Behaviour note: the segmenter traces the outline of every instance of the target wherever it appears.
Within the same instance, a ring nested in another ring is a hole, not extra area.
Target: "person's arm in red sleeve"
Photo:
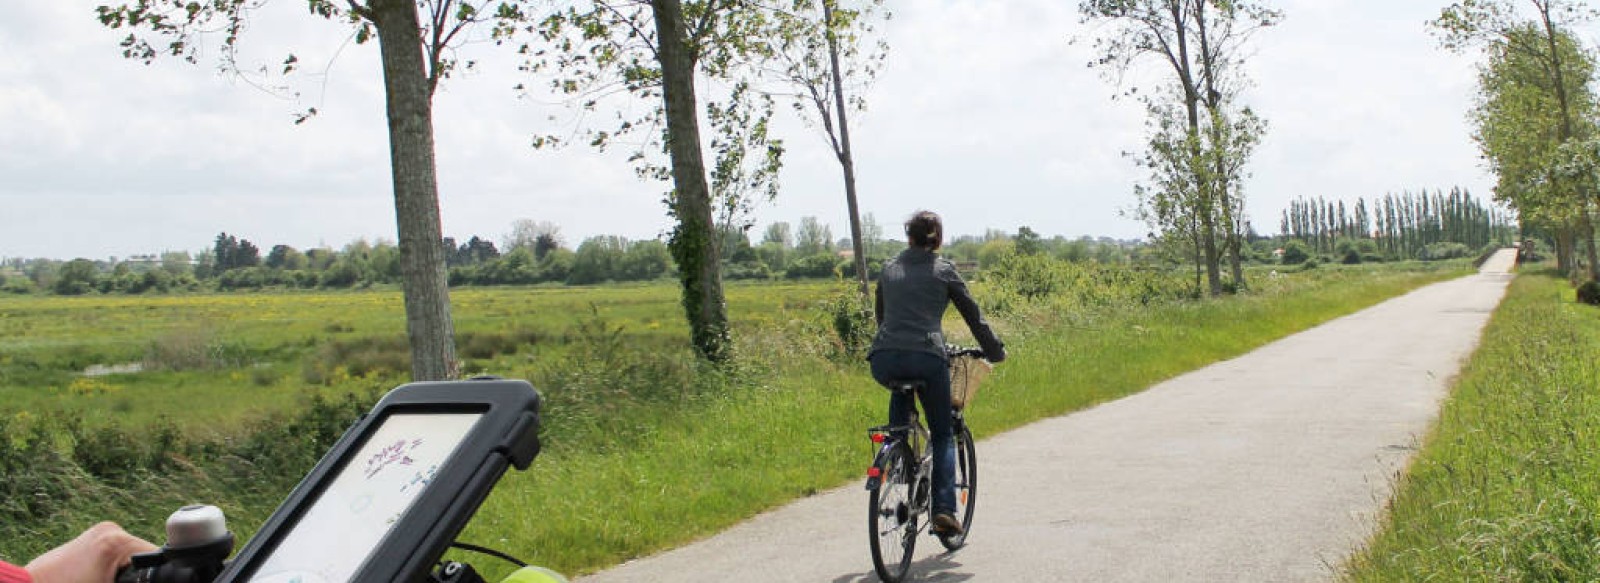
[[[32,583],[32,579],[28,572],[20,567],[16,566],[0,561],[0,583]]]

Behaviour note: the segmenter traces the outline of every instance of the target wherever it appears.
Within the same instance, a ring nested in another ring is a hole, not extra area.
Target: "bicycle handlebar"
[[[955,345],[945,345],[945,351],[947,358],[953,358],[967,356],[973,356],[982,359],[986,359],[986,354],[982,349],[976,348],[963,347]]]
[[[184,506],[168,520],[168,543],[156,551],[134,555],[131,564],[119,568],[114,577],[115,583],[213,583],[231,561],[226,560],[234,547],[234,536],[226,528],[225,516],[214,506]],[[485,579],[469,564],[453,561],[446,561],[438,565],[424,581],[443,583],[484,583]],[[453,541],[452,547],[500,558],[528,571],[552,581],[566,581],[560,574],[538,567],[532,567],[510,555],[484,547]],[[522,580],[512,576],[507,581]]]

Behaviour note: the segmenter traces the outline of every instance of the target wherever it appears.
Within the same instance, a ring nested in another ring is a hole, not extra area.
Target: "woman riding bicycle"
[[[952,262],[936,254],[942,243],[943,228],[938,214],[920,210],[904,224],[909,247],[884,265],[875,293],[875,316],[879,327],[868,355],[874,380],[887,386],[895,381],[920,380],[926,385],[919,395],[927,419],[933,457],[933,527],[936,534],[962,534],[961,522],[955,517],[956,501],[954,481],[956,452],[953,437],[949,367],[942,330],[942,317],[949,304],[954,303],[989,361],[998,363],[1006,358],[1004,346],[988,325]],[[890,398],[889,423],[897,426],[908,422],[912,405],[908,396],[896,393]]]

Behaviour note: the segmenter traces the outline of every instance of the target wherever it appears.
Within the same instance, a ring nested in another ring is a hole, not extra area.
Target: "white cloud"
[[[395,238],[382,89],[373,46],[353,46],[341,24],[311,21],[297,2],[277,2],[257,19],[245,39],[245,63],[276,65],[292,49],[304,66],[293,86],[300,100],[279,98],[217,73],[209,60],[197,67],[168,59],[146,66],[120,58],[119,34],[95,22],[92,0],[17,3],[0,24],[0,172],[0,256],[96,257],[205,247],[220,230],[263,244],[338,245],[357,237]],[[922,0],[896,4],[888,68],[868,97],[872,109],[852,120],[863,209],[889,228],[917,208],[937,209],[958,234],[1027,225],[1044,234],[1141,236],[1143,226],[1120,216],[1139,174],[1122,152],[1140,147],[1143,119],[1136,103],[1109,99],[1117,90],[1086,65],[1091,48],[1067,43],[1084,32],[1073,3],[1059,0]],[[1260,230],[1275,231],[1277,211],[1293,196],[1378,196],[1387,191],[1464,185],[1486,197],[1490,180],[1479,168],[1463,121],[1473,88],[1471,59],[1440,52],[1421,24],[1439,9],[1418,3],[1283,1],[1289,20],[1259,35],[1250,100],[1272,125],[1255,161],[1248,191]],[[670,228],[659,200],[665,185],[638,181],[620,154],[600,155],[580,147],[554,152],[531,150],[530,135],[551,130],[550,106],[514,98],[510,58],[478,50],[482,70],[447,81],[435,102],[442,213],[446,235],[499,237],[517,217],[555,221],[572,243],[599,233],[650,238]],[[781,199],[757,212],[760,223],[814,216],[847,233],[839,167],[815,131],[787,119],[779,123],[790,149]],[[294,126],[290,115],[311,105],[323,112],[309,124]]]

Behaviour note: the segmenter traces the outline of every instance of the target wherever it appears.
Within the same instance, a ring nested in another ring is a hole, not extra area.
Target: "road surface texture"
[[[1416,449],[1460,365],[1472,350],[1511,277],[1514,255],[1509,249],[1495,255],[1478,274],[1430,286],[1281,340],[1240,357],[1177,377],[1136,395],[1066,416],[1042,421],[980,442],[978,510],[967,548],[948,554],[931,536],[921,538],[911,579],[930,582],[1177,581],[1315,581],[1332,579],[1337,567],[1370,536],[1394,478]],[[834,582],[874,581],[865,525],[867,496],[858,482],[765,513],[711,538],[581,579],[587,583],[755,581]]]

